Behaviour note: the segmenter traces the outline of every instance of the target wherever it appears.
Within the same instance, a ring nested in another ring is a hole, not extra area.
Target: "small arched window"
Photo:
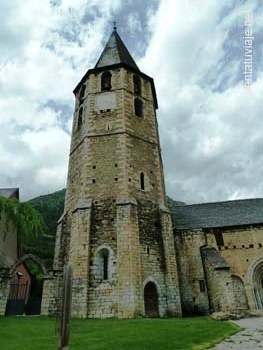
[[[135,115],[139,117],[143,117],[143,103],[139,98],[135,98],[134,101],[134,107]]]
[[[79,110],[78,116],[77,129],[78,130],[80,130],[81,127],[83,122],[83,108],[82,106]]]
[[[135,75],[133,77],[134,93],[140,95],[141,95],[141,78],[140,80],[139,76]]]
[[[79,96],[79,103],[81,104],[83,102],[85,95],[86,85],[82,85]]]
[[[145,183],[144,174],[142,171],[140,174],[140,188],[141,190],[145,190]]]
[[[101,77],[101,91],[107,91],[111,90],[111,74],[108,70],[107,72],[104,72]]]
[[[108,255],[104,255],[103,258],[103,279],[106,280],[108,279]]]
[[[109,253],[108,249],[102,249],[100,253],[101,257],[101,266],[102,276],[103,280],[108,280],[109,276]]]

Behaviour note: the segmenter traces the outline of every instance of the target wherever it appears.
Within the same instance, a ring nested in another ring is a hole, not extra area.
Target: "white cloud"
[[[82,0],[57,2],[28,0],[23,1],[19,0],[10,1],[4,0],[0,3],[1,38],[0,53],[0,130],[1,137],[0,150],[0,163],[1,187],[19,186],[23,199],[56,190],[65,186],[71,126],[72,122],[68,115],[73,108],[74,102],[72,90],[87,70],[94,64],[99,52],[102,48],[105,26],[113,11],[117,11],[121,4],[119,0],[105,1],[102,7],[101,2],[97,0],[86,1]],[[56,110],[51,106],[50,101],[56,102]],[[64,116],[65,109],[69,110]],[[86,15],[90,17],[87,22]]]
[[[155,79],[159,106],[158,112],[167,190],[173,198],[189,202],[220,200],[258,196],[263,196],[263,185],[260,176],[263,170],[262,147],[262,105],[261,101],[263,81],[262,66],[262,22],[259,15],[262,11],[262,4],[257,1],[241,5],[233,0],[226,3],[215,0],[160,0],[160,6],[156,13],[151,1],[142,3],[138,1],[102,0],[78,0],[44,1],[26,0],[2,0],[0,4],[1,38],[0,51],[0,187],[19,185],[23,199],[53,191],[65,186],[68,153],[72,120],[70,116],[74,103],[72,90],[87,70],[95,65],[107,38],[110,25],[114,19],[128,25],[119,29],[129,41],[130,53],[143,53],[140,40],[134,39],[142,29],[141,35],[146,39],[151,33],[151,38],[144,57],[138,63],[141,70]],[[256,81],[250,92],[242,86],[242,34],[245,11],[253,11],[253,28],[256,38],[255,56]],[[118,13],[125,14],[125,18],[118,19]],[[124,12],[127,7],[131,13]]]
[[[154,21],[155,30],[147,52],[140,65],[146,72],[155,78],[160,107],[158,112],[162,145],[166,176],[167,192],[174,198],[188,202],[210,201],[259,196],[263,196],[263,185],[259,175],[263,170],[263,162],[258,151],[263,145],[263,141],[260,136],[263,127],[260,118],[263,111],[259,96],[262,92],[262,77],[258,75],[258,79],[250,91],[243,86],[243,78],[239,68],[243,58],[242,26],[245,9],[233,6],[226,12],[224,2],[205,0],[201,2],[177,0],[163,0]],[[234,30],[233,47],[229,36]]]

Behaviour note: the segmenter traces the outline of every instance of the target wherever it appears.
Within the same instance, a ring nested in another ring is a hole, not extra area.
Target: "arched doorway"
[[[6,316],[27,314],[25,315],[36,315],[40,314],[42,294],[43,284],[44,275],[46,274],[46,270],[44,266],[37,256],[32,254],[28,254],[20,258],[12,268],[9,274],[12,276],[10,285],[9,296],[7,301],[5,314]]]
[[[232,279],[233,289],[236,306],[238,309],[247,310],[248,308],[247,298],[244,286],[244,284],[241,278],[235,275],[232,275],[231,277]]]
[[[159,317],[159,311],[158,298],[158,294],[156,286],[153,282],[149,282],[145,285],[144,292],[144,297],[145,311],[145,315],[148,317]]]
[[[263,262],[261,262],[254,268],[253,275],[253,287],[256,304],[257,309],[263,309]]]

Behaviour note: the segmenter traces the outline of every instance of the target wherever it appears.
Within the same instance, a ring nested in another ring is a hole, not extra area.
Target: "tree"
[[[0,217],[3,224],[4,231],[3,238],[5,239],[7,235],[11,229],[16,229],[18,234],[19,240],[22,241],[25,237],[36,236],[45,232],[45,225],[41,214],[34,209],[32,207],[29,203],[25,203],[21,202],[14,198],[7,198],[0,196]]]

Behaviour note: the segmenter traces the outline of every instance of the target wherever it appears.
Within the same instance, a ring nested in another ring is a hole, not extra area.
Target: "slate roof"
[[[101,55],[98,61],[95,66],[95,69],[121,63],[125,64],[139,71],[139,69],[129,52],[128,50],[115,29],[114,29]]]
[[[259,224],[263,224],[263,198],[257,198],[253,199],[237,200],[220,202],[186,205],[170,205],[170,209],[172,213],[175,229],[191,229],[214,228],[246,225]]]
[[[7,198],[15,197],[15,198],[19,199],[19,188],[3,188],[1,189],[0,187],[0,196]]]
[[[210,247],[206,247],[201,249],[201,253],[204,258],[206,258],[213,267],[213,268],[217,270],[220,269],[229,269],[229,265],[226,261],[219,253],[215,248]]]

